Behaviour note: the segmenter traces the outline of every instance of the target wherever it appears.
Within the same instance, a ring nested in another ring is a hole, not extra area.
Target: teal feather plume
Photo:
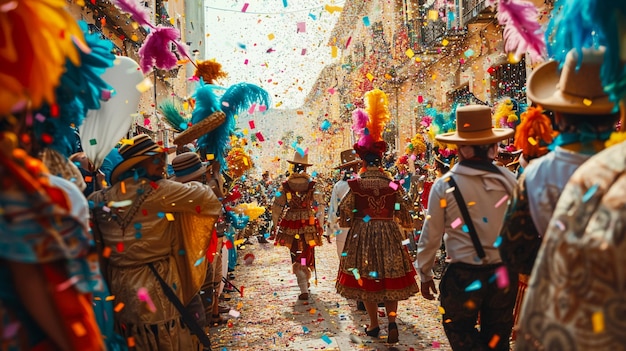
[[[182,132],[187,129],[187,126],[190,120],[190,118],[184,116],[184,112],[173,101],[169,100],[165,100],[158,106],[160,110],[164,117],[164,121],[174,129],[178,133]]]

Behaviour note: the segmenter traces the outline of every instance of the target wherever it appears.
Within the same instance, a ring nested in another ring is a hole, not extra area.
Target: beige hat
[[[513,136],[515,131],[509,128],[493,128],[491,112],[491,108],[483,105],[470,105],[459,107],[456,111],[456,131],[440,134],[435,136],[436,141],[452,144],[471,145],[481,145],[495,143]]]
[[[312,164],[308,163],[308,154],[303,155],[296,151],[292,160],[288,160],[286,161],[292,164],[300,164],[304,166],[312,166]]]
[[[527,86],[527,94],[530,100],[546,109],[555,111],[578,114],[608,114],[614,111],[616,106],[604,91],[602,85],[600,75],[605,50],[602,46],[599,50],[582,49],[582,60],[579,60],[579,53],[573,48],[567,55],[562,69],[559,73],[558,62],[552,61],[545,63],[534,70],[528,79]]]
[[[337,169],[341,169],[357,167],[362,162],[361,160],[357,155],[355,150],[353,149],[347,149],[349,150],[345,150],[340,153],[340,158],[341,164],[333,168]]]
[[[146,134],[141,134],[131,138],[132,142],[128,144],[124,144],[119,150],[119,154],[124,159],[111,171],[111,182],[114,183],[118,181],[119,176],[125,172],[134,168],[138,164],[145,160],[158,155],[163,154],[163,149]]]
[[[202,162],[200,158],[196,153],[192,152],[186,152],[178,155],[173,159],[172,163],[172,167],[174,171],[174,176],[170,179],[183,183],[196,179],[207,171],[206,166]]]

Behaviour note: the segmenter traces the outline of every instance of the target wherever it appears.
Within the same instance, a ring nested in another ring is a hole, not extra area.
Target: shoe
[[[229,307],[223,306],[218,306],[218,313],[226,313],[230,312],[231,309]]]
[[[387,342],[390,343],[397,343],[399,340],[399,334],[397,326],[398,325],[394,322],[388,324],[388,335]]]
[[[363,301],[357,301],[357,310],[362,311],[366,311],[366,309]]]
[[[228,274],[228,280],[235,280],[235,276],[234,273],[230,272]]]
[[[263,244],[269,243],[269,242],[264,236],[261,236],[257,237],[257,239],[258,243]]]
[[[309,294],[307,293],[302,293],[298,296],[298,300],[308,300],[309,298]]]
[[[367,326],[364,330],[367,336],[376,337],[378,337],[380,331],[380,327],[379,326],[371,330],[368,330]]]

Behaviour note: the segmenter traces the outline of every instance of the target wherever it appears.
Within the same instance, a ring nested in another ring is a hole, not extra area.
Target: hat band
[[[132,146],[120,153],[123,158],[126,159],[132,158],[132,157],[144,155],[145,153],[152,152],[156,153],[161,152],[160,147],[152,140],[147,138],[139,143],[132,144]]]
[[[175,168],[174,172],[177,177],[189,175],[198,170],[202,167],[202,164],[201,163],[197,163],[192,166],[191,167],[179,170],[176,170]]]

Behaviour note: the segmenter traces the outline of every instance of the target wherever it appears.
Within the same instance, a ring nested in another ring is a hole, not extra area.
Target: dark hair
[[[494,159],[488,156],[488,154],[490,149],[492,149],[494,145],[497,145],[497,143],[491,143],[493,144],[475,145],[471,145],[474,151],[474,155],[473,159],[487,160],[491,161]]]

